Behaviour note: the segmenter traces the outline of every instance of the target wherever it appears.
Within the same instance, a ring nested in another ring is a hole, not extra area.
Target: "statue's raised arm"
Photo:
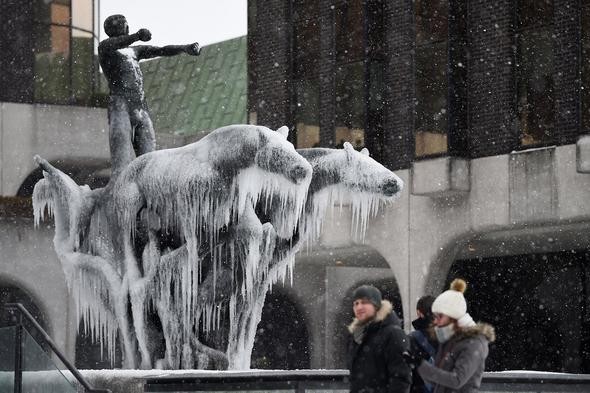
[[[138,41],[149,41],[151,38],[151,32],[147,29],[143,28],[139,30],[133,34],[128,34],[128,27],[124,21],[125,27],[121,26],[116,30],[124,29],[126,30],[124,34],[120,35],[116,35],[110,36],[99,43],[99,53],[101,52],[105,53],[105,51],[122,49],[127,47]],[[120,22],[118,22],[116,17],[113,21],[117,27]],[[123,16],[119,16],[123,18]],[[106,25],[105,30],[106,32]]]
[[[195,43],[184,45],[169,45],[161,47],[144,45],[134,47],[137,55],[138,59],[146,59],[155,57],[166,56],[173,56],[178,54],[185,53],[189,55],[196,56],[200,54],[200,48],[199,44],[195,42]]]

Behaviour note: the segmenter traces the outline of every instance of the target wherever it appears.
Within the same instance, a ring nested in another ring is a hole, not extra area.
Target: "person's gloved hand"
[[[402,353],[405,361],[413,368],[415,368],[419,366],[423,360],[430,360],[430,355],[426,352],[418,348],[414,348],[411,352],[406,351]]]
[[[402,353],[402,355],[407,364],[413,369],[417,368],[421,363],[424,359],[420,357],[413,354],[409,352],[406,351]]]

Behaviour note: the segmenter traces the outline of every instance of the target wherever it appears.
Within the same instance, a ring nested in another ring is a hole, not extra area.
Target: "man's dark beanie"
[[[429,295],[425,295],[420,298],[417,303],[416,308],[418,310],[423,314],[425,318],[431,320],[432,318],[432,305],[434,301],[434,297]]]
[[[362,285],[356,289],[353,293],[353,301],[364,298],[368,299],[378,310],[381,306],[382,296],[380,291],[375,287],[371,285]]]

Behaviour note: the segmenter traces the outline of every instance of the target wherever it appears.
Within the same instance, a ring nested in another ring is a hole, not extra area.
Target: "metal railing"
[[[145,379],[144,391],[157,393],[172,392],[176,393],[183,392],[211,392],[220,393],[229,392],[258,393],[262,392],[293,393],[337,393],[348,392],[349,386],[348,382],[349,376],[348,370],[254,370],[242,372],[191,372],[187,370],[187,374],[181,375],[163,375],[159,377],[149,377]],[[590,392],[590,375],[553,373],[547,372],[516,371],[512,372],[485,372],[480,390],[481,393],[586,393]]]
[[[192,375],[155,377],[147,378],[144,387],[144,392],[214,392],[218,393],[233,392],[254,392],[259,393],[263,392],[294,393],[315,393],[319,392],[326,393],[347,393],[349,389],[348,370],[252,370],[246,371],[201,372]]]
[[[23,357],[23,346],[24,342],[23,337],[23,317],[31,324],[42,338],[45,343],[50,347],[53,352],[88,393],[112,393],[107,389],[96,389],[91,386],[74,366],[59,349],[48,334],[39,324],[35,319],[26,309],[21,303],[8,303],[4,305],[7,310],[17,311],[19,315],[18,324],[16,328],[15,343],[14,393],[21,393],[22,389]]]
[[[590,392],[590,375],[584,374],[575,374],[544,372],[524,371],[506,371],[504,372],[485,372],[483,378],[480,392],[485,393],[516,392],[529,393],[527,392],[536,393],[546,392],[557,393],[585,393]]]

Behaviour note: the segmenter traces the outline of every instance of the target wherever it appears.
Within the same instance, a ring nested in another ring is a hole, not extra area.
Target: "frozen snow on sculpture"
[[[286,139],[288,128],[283,127],[276,132],[260,126],[239,125],[220,128],[201,141],[180,148],[153,152],[140,156],[114,177],[104,189],[92,190],[77,185],[67,176],[40,158],[35,159],[44,171],[44,178],[35,186],[34,203],[36,222],[42,219],[46,208],[55,216],[56,231],[54,242],[84,325],[95,339],[105,344],[111,357],[117,335],[123,345],[124,367],[194,368],[248,369],[254,340],[267,292],[276,281],[284,280],[293,267],[294,257],[303,244],[311,244],[319,235],[326,212],[335,205],[349,204],[353,213],[353,233],[362,240],[369,219],[382,205],[395,199],[404,184],[398,177],[368,156],[368,151],[356,152],[349,143],[342,149],[304,149],[297,152]],[[153,328],[145,316],[150,309],[158,315],[164,340],[164,359],[155,359],[155,349],[149,345]],[[198,335],[220,328],[227,338],[227,347],[214,349],[201,342]],[[226,318],[230,319],[227,326],[220,322]]]
[[[88,217],[101,193],[100,190],[92,191],[86,186],[77,186],[71,178],[55,168],[39,156],[35,156],[35,161],[43,170],[44,177],[35,186],[33,194],[34,217],[36,227],[44,217],[45,208],[54,217],[55,227],[54,246],[64,271],[69,289],[74,296],[77,308],[78,320],[83,319],[85,328],[95,340],[107,344],[109,358],[113,359],[116,333],[118,329],[125,350],[133,350],[130,334],[127,327],[126,307],[122,307],[121,300],[125,295],[124,280],[121,272],[109,261],[100,256],[79,252],[80,240],[83,229],[81,224],[88,221]]]
[[[224,126],[195,143],[180,148],[151,152],[139,157],[124,169],[114,186],[115,208],[122,219],[124,256],[127,274],[129,278],[132,310],[136,331],[137,340],[144,358],[148,356],[147,337],[145,332],[146,282],[141,277],[141,268],[134,253],[133,240],[137,215],[143,207],[158,216],[164,227],[179,231],[186,242],[188,261],[175,281],[176,285],[182,288],[176,301],[180,301],[183,307],[179,311],[182,316],[183,336],[187,340],[192,334],[195,317],[201,311],[206,321],[206,330],[211,326],[210,319],[219,311],[215,304],[197,305],[197,298],[201,267],[197,251],[205,240],[212,246],[210,251],[214,257],[212,261],[214,270],[218,265],[216,245],[218,232],[232,221],[239,222],[246,205],[269,195],[279,198],[279,205],[294,205],[294,209],[279,211],[283,232],[294,230],[303,206],[311,175],[311,165],[300,156],[286,139],[286,127],[276,132],[263,126]],[[208,235],[204,240],[201,236],[204,227]],[[257,250],[257,245],[247,251]],[[231,251],[235,245],[229,245]]]
[[[206,226],[211,232],[215,232],[235,218],[242,212],[249,196],[256,200],[265,195],[278,195],[283,203],[293,200],[301,210],[312,168],[295,150],[292,144],[287,142],[283,127],[276,132],[260,126],[241,125],[222,127],[199,141],[180,148],[156,151],[137,158],[125,169],[115,186],[117,208],[124,213],[124,227],[133,230],[137,213],[143,206],[156,211],[166,226],[179,224],[191,233],[195,232],[194,228]],[[288,230],[295,229],[297,212],[282,212],[291,226]],[[198,222],[184,221],[194,219]]]
[[[352,232],[362,243],[369,218],[375,216],[379,207],[397,199],[403,187],[403,181],[397,176],[370,157],[367,148],[358,153],[348,141],[342,149],[313,148],[296,150],[312,164],[313,172],[303,215],[297,232],[286,238],[277,238],[274,254],[271,261],[260,260],[260,264],[266,267],[265,274],[258,274],[254,290],[248,299],[234,295],[230,304],[230,316],[233,320],[230,324],[229,342],[227,352],[230,369],[248,369],[257,327],[262,315],[262,310],[267,293],[273,283],[284,279],[293,266],[295,255],[305,242],[309,247],[319,237],[322,224],[326,216],[327,211],[335,206],[349,205],[352,211]],[[274,211],[274,199],[269,210]],[[273,226],[279,224],[271,220]]]
[[[304,238],[310,246],[320,234],[322,222],[327,210],[337,205],[341,207],[346,204],[351,206],[353,224],[351,228],[355,237],[363,242],[369,219],[375,216],[383,204],[393,202],[398,198],[403,187],[403,182],[399,177],[369,156],[368,149],[364,148],[361,152],[357,152],[350,143],[344,142],[344,149],[301,149],[297,151],[312,164],[314,173],[308,196],[308,201],[301,225],[301,233],[305,234]]]
[[[202,317],[208,327],[217,309],[214,303],[196,307],[199,279],[199,257],[197,251],[203,244],[210,244],[209,254],[215,255],[218,231],[232,220],[238,221],[245,206],[271,194],[280,198],[281,204],[298,205],[298,209],[280,212],[291,229],[297,224],[311,176],[311,167],[286,140],[286,127],[277,133],[264,127],[250,126],[232,126],[219,129],[195,144],[176,149],[151,153],[140,157],[126,168],[107,188],[93,191],[76,185],[70,178],[40,159],[36,160],[45,172],[34,193],[34,205],[37,222],[43,217],[45,207],[55,214],[56,230],[54,241],[64,269],[86,277],[81,281],[71,273],[66,275],[78,302],[80,314],[92,332],[101,332],[94,337],[106,341],[112,349],[114,333],[119,327],[124,347],[126,367],[136,367],[131,329],[139,346],[143,367],[150,367],[152,359],[147,345],[144,316],[149,293],[153,293],[154,278],[163,275],[154,259],[158,259],[153,229],[148,229],[148,240],[141,255],[135,255],[135,216],[146,206],[149,216],[155,216],[161,227],[178,231],[185,242],[187,257],[170,264],[185,263],[165,273],[178,273],[174,288],[178,295],[175,300],[184,302],[181,311],[185,338],[193,334],[194,320]],[[110,273],[110,278],[103,270],[90,284],[86,267],[82,268],[79,259],[101,259],[96,264]],[[89,318],[90,314],[101,307],[85,303],[99,299],[103,307],[116,317],[116,324],[103,316]],[[131,298],[133,321],[127,317],[127,295]],[[76,250],[79,237],[87,247],[83,250]],[[105,281],[111,285],[96,295],[96,288],[105,288]],[[97,235],[96,239],[83,238],[89,234]],[[122,231],[123,243],[115,236]],[[217,258],[213,258],[213,267],[218,266]],[[229,245],[226,249],[234,249],[236,245]],[[87,224],[81,228],[77,221]],[[257,236],[262,237],[262,228]],[[80,287],[83,280],[87,285]]]

